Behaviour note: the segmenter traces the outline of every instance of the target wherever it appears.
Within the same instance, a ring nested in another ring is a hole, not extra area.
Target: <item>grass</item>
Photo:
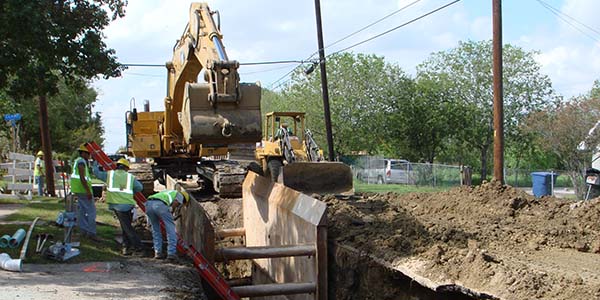
[[[377,193],[390,192],[394,192],[400,194],[406,193],[421,192],[439,192],[448,190],[453,187],[447,186],[443,187],[421,186],[410,185],[392,184],[369,184],[362,182],[358,181],[354,181],[354,187],[356,192],[373,192]]]
[[[11,200],[15,203],[21,203],[26,205],[14,213],[6,217],[3,221],[31,221],[40,216],[39,224],[34,227],[28,247],[26,261],[28,263],[51,263],[55,262],[44,257],[40,254],[35,253],[35,248],[37,243],[36,234],[45,233],[53,234],[54,238],[53,241],[60,241],[64,238],[65,230],[57,226],[53,225],[58,213],[65,210],[64,204],[61,200],[54,198],[47,198],[33,197],[40,202],[33,202],[25,200]],[[68,260],[69,263],[76,263],[90,261],[101,261],[114,260],[119,258],[120,249],[113,240],[115,233],[118,229],[118,221],[113,218],[112,213],[108,211],[106,204],[101,203],[97,203],[97,221],[111,225],[97,225],[97,235],[105,240],[101,242],[95,242],[84,239],[80,240],[80,246],[77,248],[81,251],[80,255]],[[27,231],[30,225],[21,225],[11,224],[9,225],[2,225],[0,232],[2,235],[7,234],[11,235],[20,228],[22,228]],[[0,251],[8,253],[12,258],[19,257],[22,245],[15,249],[5,248]],[[77,227],[75,227],[75,234],[74,241],[78,240]],[[46,247],[50,245],[49,239],[44,246]]]

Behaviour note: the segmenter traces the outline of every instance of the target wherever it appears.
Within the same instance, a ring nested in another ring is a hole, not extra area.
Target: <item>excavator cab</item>
[[[262,141],[256,148],[256,159],[262,166],[263,173],[273,181],[282,183],[287,186],[307,194],[344,194],[353,193],[353,187],[351,170],[347,165],[337,162],[326,162],[323,157],[323,152],[316,143],[310,130],[305,128],[305,112],[270,112],[265,115],[263,132],[264,136]]]

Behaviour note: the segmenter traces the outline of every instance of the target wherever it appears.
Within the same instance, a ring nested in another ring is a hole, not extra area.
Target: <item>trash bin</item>
[[[538,198],[544,196],[552,194],[552,190],[553,186],[556,182],[557,173],[549,172],[531,172],[532,180],[532,188],[534,196]],[[553,182],[550,181],[553,180]]]

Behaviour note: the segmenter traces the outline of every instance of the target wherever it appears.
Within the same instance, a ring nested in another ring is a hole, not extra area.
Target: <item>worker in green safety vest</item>
[[[43,159],[44,154],[43,151],[38,151],[37,156],[34,163],[34,176],[35,180],[38,185],[38,195],[41,196],[43,195],[44,183],[44,176],[45,172],[44,163],[44,157]]]
[[[177,236],[176,229],[172,213],[181,205],[188,203],[189,199],[189,195],[186,191],[165,190],[148,197],[148,201],[146,203],[146,214],[151,224],[154,250],[155,252],[154,259],[162,259],[167,258],[167,260],[173,261],[177,260],[176,252],[177,240]],[[163,222],[167,238],[167,255],[164,255],[162,248],[163,237],[160,226],[161,221]]]
[[[90,171],[88,163],[90,156],[89,150],[88,150],[83,143],[78,149],[79,157],[75,159],[72,169],[72,173],[70,179],[71,192],[76,195],[78,206],[78,223],[82,237],[97,241],[101,240],[96,235],[96,213],[95,200],[92,191]]]
[[[143,249],[141,240],[135,231],[132,225],[133,217],[133,213],[136,203],[133,197],[135,193],[143,191],[143,186],[133,175],[128,172],[130,164],[126,158],[120,158],[116,164],[117,168],[108,172],[100,171],[96,163],[92,169],[95,176],[106,183],[106,201],[109,206],[109,209],[113,211],[119,221],[122,231],[123,236],[122,251],[122,255],[143,255]]]

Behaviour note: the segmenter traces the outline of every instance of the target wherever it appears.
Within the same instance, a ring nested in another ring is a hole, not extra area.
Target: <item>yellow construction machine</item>
[[[152,170],[155,177],[164,182],[167,174],[177,179],[199,174],[205,184],[211,184],[221,196],[236,197],[241,196],[241,185],[247,170],[239,163],[240,159],[253,160],[255,143],[261,141],[261,118],[260,107],[261,89],[258,84],[240,83],[238,71],[239,62],[229,59],[222,41],[223,36],[220,31],[220,24],[213,17],[220,21],[218,13],[211,11],[206,3],[192,3],[190,7],[189,21],[181,37],[174,46],[172,60],[166,63],[168,78],[164,111],[151,112],[146,105],[143,112],[138,112],[133,106],[126,114],[127,152],[134,157],[153,158]],[[197,83],[199,75],[204,79],[202,83]]]
[[[311,131],[305,128],[305,112],[270,112],[265,115],[263,134],[263,139],[256,149],[256,158],[262,166],[263,173],[273,181],[282,183],[287,186],[299,191],[310,194],[315,193],[321,194],[328,193],[336,194],[353,193],[352,172],[346,164],[335,162],[326,162],[323,158],[323,153],[314,140]]]

